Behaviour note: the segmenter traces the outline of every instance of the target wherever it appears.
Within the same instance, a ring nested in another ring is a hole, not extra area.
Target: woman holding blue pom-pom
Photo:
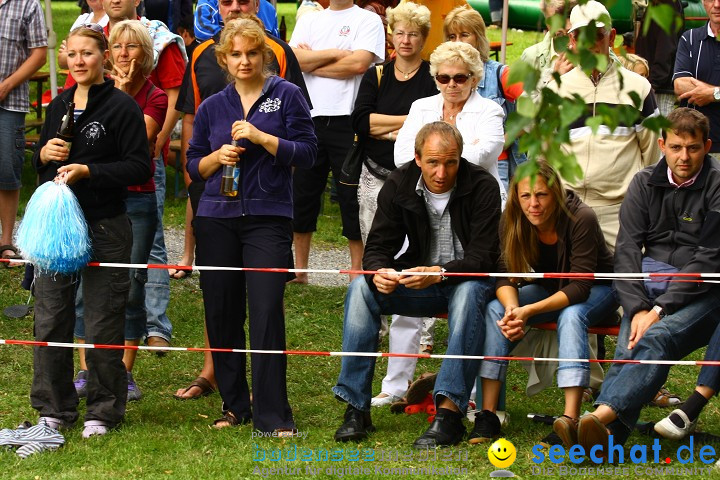
[[[95,24],[85,24],[70,32],[67,41],[68,67],[78,84],[54,99],[48,107],[46,119],[33,161],[42,182],[55,180],[67,183],[77,198],[88,225],[93,261],[129,263],[132,244],[131,228],[125,209],[126,186],[146,182],[151,176],[150,157],[142,111],[132,98],[116,89],[112,80],[105,80],[103,66],[110,56],[102,28]],[[124,341],[124,324],[129,285],[128,271],[124,269],[89,267],[74,275],[39,271],[34,281],[35,307],[34,330],[37,341],[72,342],[75,319],[75,297],[76,283],[81,275],[85,310],[86,341],[90,343],[122,345]],[[39,411],[41,423],[53,428],[69,428],[78,420],[78,398],[73,382],[73,351],[65,348],[36,347],[34,353],[34,373],[31,395],[32,406]],[[88,377],[87,411],[83,436],[101,435],[121,422],[124,416],[127,393],[127,381],[121,350],[93,349],[87,351]],[[74,137],[70,146],[56,135],[70,102],[74,103]],[[62,220],[48,213],[48,222],[57,222],[58,232],[63,228]],[[47,249],[58,248],[50,235],[47,241]]]

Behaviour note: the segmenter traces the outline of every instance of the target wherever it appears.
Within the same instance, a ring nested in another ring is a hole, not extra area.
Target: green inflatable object
[[[533,30],[542,31],[545,27],[544,18],[540,9],[540,0],[509,0],[509,27],[525,30]],[[632,23],[631,19],[632,9],[630,0],[618,0],[608,9],[613,20],[613,26],[619,34],[632,30]],[[686,19],[686,29],[702,26],[707,20],[707,16],[701,0],[688,0],[684,11]],[[490,24],[489,0],[468,0],[469,4],[482,15],[486,23]]]

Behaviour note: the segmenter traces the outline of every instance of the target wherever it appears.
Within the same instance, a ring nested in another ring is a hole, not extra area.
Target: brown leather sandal
[[[657,393],[653,400],[649,401],[649,405],[658,407],[662,408],[666,408],[671,407],[676,408],[683,404],[684,402],[679,396],[670,392],[667,388],[663,387]]]
[[[246,417],[238,418],[230,411],[228,410],[223,412],[223,416],[213,422],[212,427],[216,429],[222,429],[222,428],[238,426],[246,424],[250,422],[252,418]]]
[[[198,399],[213,393],[217,390],[205,377],[199,376],[186,388],[183,390],[182,394],[185,394],[194,387],[196,387],[200,390],[199,394],[189,397],[185,397],[181,395],[175,394],[173,395],[175,399],[182,400]]]

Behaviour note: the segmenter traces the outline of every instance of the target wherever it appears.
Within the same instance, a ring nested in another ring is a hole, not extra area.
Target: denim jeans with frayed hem
[[[370,288],[364,277],[358,277],[351,283],[346,297],[343,330],[343,352],[377,352],[378,335],[381,315],[394,314],[416,317],[433,316],[447,312],[449,328],[447,355],[480,355],[485,333],[483,314],[488,300],[493,293],[494,283],[488,280],[473,280],[454,285],[433,285],[424,289],[410,289],[400,285],[391,294],[382,294]],[[343,357],[340,376],[333,390],[336,396],[358,409],[365,411],[370,411],[371,387],[376,357]],[[435,384],[434,397],[444,396],[451,400],[461,411],[465,412],[480,360],[444,359]]]
[[[700,371],[697,382],[697,386],[706,386],[714,390],[716,395],[720,390],[720,366],[703,366]],[[715,330],[707,348],[704,360],[709,361],[720,361],[720,325]]]
[[[649,328],[631,351],[627,348],[631,327],[631,319],[625,315],[622,320],[614,360],[678,360],[706,345],[720,323],[720,291],[714,286],[710,291],[700,296],[694,301],[671,315],[667,315]],[[608,425],[618,444],[624,443],[638,419],[642,406],[651,401],[665,382],[671,365],[639,364],[624,364],[614,363],[608,371],[596,404],[609,406],[618,416],[617,420]]]
[[[172,337],[172,324],[166,313],[169,304],[170,294],[170,278],[168,269],[149,269],[147,273],[147,282],[145,286],[145,306],[147,313],[147,335],[161,337],[169,342]],[[162,155],[155,159],[155,168],[154,181],[156,190],[157,212],[157,221],[156,230],[149,258],[149,264],[168,264],[168,259],[164,236],[163,218],[166,189],[166,172]]]
[[[548,322],[557,322],[558,350],[558,358],[579,359],[589,359],[588,328],[605,320],[618,308],[612,287],[608,285],[593,285],[588,298],[584,303],[567,306],[563,309],[534,316],[527,321],[529,325]],[[497,323],[505,315],[505,308],[497,299],[489,303],[485,317],[486,327],[484,355],[506,357],[518,342],[512,342],[503,335]],[[557,381],[559,388],[588,386],[590,378],[590,368],[588,363],[574,362],[559,362]],[[480,377],[495,380],[505,380],[509,361],[497,360],[485,360],[481,365]],[[549,297],[550,293],[540,285],[527,285],[520,288],[518,292],[520,306],[536,303]]]

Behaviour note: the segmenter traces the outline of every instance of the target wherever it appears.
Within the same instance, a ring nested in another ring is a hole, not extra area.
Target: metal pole
[[[500,58],[500,62],[504,64],[506,61],[507,37],[508,22],[509,10],[509,0],[504,0],[503,4],[502,23],[501,45]]]
[[[46,25],[48,32],[48,52],[50,76],[51,95],[52,99],[56,97],[58,92],[57,77],[56,50],[57,41],[56,34],[53,27],[51,4],[51,0],[44,0],[45,8],[45,13]]]

